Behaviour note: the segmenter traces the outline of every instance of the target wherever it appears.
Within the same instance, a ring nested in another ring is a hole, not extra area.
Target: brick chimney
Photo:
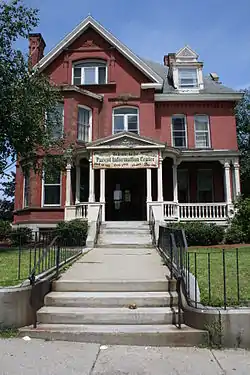
[[[168,66],[169,67],[171,66],[172,62],[174,62],[176,59],[175,53],[169,53],[169,54],[164,56],[164,65]]]
[[[29,34],[29,56],[31,67],[32,67],[38,63],[42,58],[44,55],[44,50],[46,46],[45,42],[41,34],[39,33],[31,33],[33,34]]]

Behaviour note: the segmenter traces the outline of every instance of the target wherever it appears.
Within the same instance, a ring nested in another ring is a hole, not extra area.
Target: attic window
[[[197,69],[195,68],[179,68],[178,71],[178,85],[180,89],[187,89],[198,88],[198,78]]]
[[[106,62],[102,61],[88,61],[90,60],[75,64],[73,70],[73,84],[76,85],[81,85],[86,84],[84,85],[99,84],[106,84],[107,82],[107,67]]]

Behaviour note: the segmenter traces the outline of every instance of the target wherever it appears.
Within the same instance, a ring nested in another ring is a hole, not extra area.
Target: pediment
[[[127,133],[119,133],[93,142],[86,145],[87,150],[88,149],[130,149],[139,148],[137,149],[146,148],[153,148],[157,149],[161,148],[165,148],[165,144],[161,142],[156,141],[149,138],[140,136],[135,134],[126,132]]]
[[[198,58],[198,57],[197,53],[188,46],[186,44],[186,46],[179,50],[176,54],[176,58],[179,59],[186,59],[197,60]]]

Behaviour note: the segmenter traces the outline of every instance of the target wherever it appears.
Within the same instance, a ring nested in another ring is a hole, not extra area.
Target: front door
[[[146,169],[111,169],[106,171],[106,220],[110,221],[137,220],[146,220]]]

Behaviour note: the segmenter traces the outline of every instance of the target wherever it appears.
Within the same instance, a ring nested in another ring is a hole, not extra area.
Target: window
[[[106,62],[102,61],[86,61],[74,65],[73,72],[73,83],[74,85],[78,85],[87,84],[85,85],[94,84],[106,84],[107,82],[107,69]]]
[[[56,105],[55,109],[50,111],[46,116],[46,127],[48,128],[52,138],[57,139],[62,137],[64,129],[64,103],[60,102]]]
[[[184,148],[187,147],[186,125],[186,119],[184,115],[176,115],[172,117],[172,136],[173,142],[172,142],[174,147]]]
[[[197,190],[198,198],[197,196],[198,202],[204,203],[213,202],[213,175],[212,170],[206,169],[208,170],[203,169],[205,170],[198,170],[197,173]]]
[[[210,143],[209,124],[209,120],[207,115],[196,115],[195,118],[195,140],[196,148],[206,148],[210,147]]]
[[[198,88],[198,82],[197,69],[195,68],[179,68],[178,71],[178,84],[179,88],[183,89],[187,89]]]
[[[28,172],[26,172],[24,176],[23,194],[23,206],[24,208],[29,206],[30,192],[30,176]]]
[[[90,131],[91,133],[91,126],[92,114],[90,109],[83,107],[78,106],[78,118],[77,137],[79,141],[88,142],[91,140]]]
[[[117,108],[113,110],[113,133],[116,134],[116,133],[126,131],[136,133],[138,134],[139,130],[139,113],[137,108],[125,107],[121,107],[123,108]]]
[[[189,175],[188,170],[180,169],[177,170],[178,188],[178,201],[181,203],[188,203],[189,201]]]
[[[57,171],[48,169],[44,171],[43,184],[43,205],[49,205],[53,206],[56,205],[60,205],[61,185],[61,170]]]

